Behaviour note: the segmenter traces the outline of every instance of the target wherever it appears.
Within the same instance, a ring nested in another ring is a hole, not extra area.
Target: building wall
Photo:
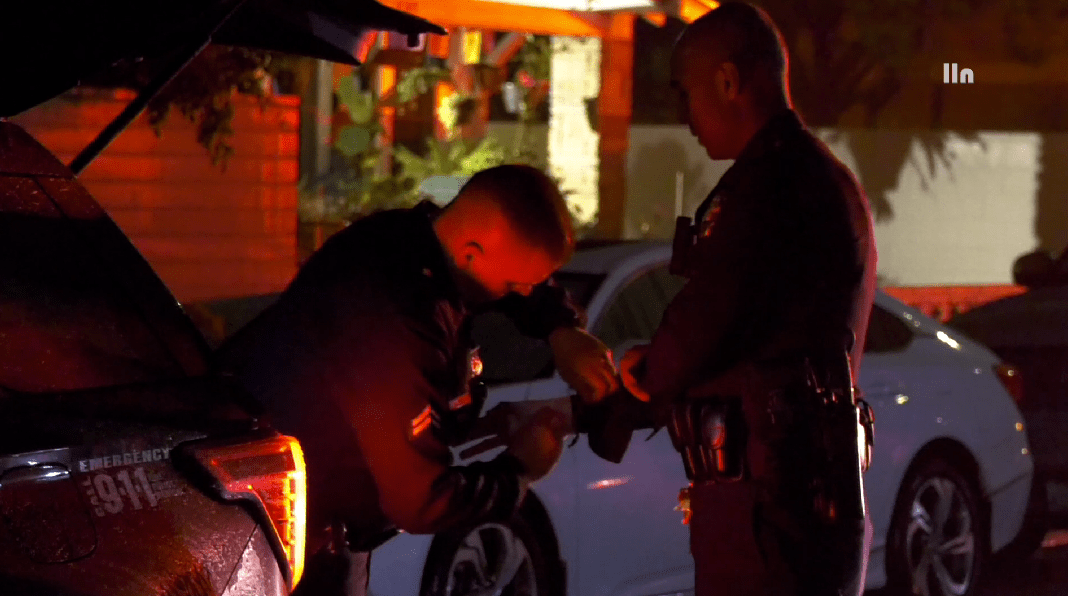
[[[196,143],[195,126],[176,113],[170,116],[158,138],[143,116],[126,130],[81,174],[81,181],[131,239],[180,301],[195,301],[280,291],[296,272],[296,255],[299,100],[294,97],[277,97],[265,109],[249,98],[237,98],[231,143],[235,151],[224,169],[212,165],[206,150]],[[49,102],[14,119],[67,164],[133,98],[129,92],[95,92],[72,102],[69,96]]]
[[[1045,149],[1068,146],[1068,134],[987,132],[966,136],[948,133],[942,161],[923,147],[935,148],[942,135],[921,131],[855,129],[819,132],[835,153],[857,176],[877,210],[876,237],[880,253],[879,272],[885,284],[903,286],[946,285],[952,286],[1012,284],[1011,269],[1014,258],[1039,246],[1037,207],[1044,196],[1063,196],[1068,189],[1068,177],[1049,167]],[[668,238],[674,229],[676,172],[682,172],[683,214],[691,215],[731,162],[712,162],[684,126],[635,126],[631,128],[628,168],[627,238]],[[513,138],[514,125],[495,123],[490,131],[504,142]],[[530,134],[545,134],[536,128]],[[1068,221],[1058,224],[1068,230]]]

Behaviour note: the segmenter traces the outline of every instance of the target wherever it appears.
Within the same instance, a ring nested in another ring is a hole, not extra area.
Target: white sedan
[[[875,412],[876,430],[873,462],[865,480],[873,533],[867,579],[868,589],[896,583],[917,594],[968,595],[987,556],[1009,545],[1022,531],[1031,491],[1033,467],[1021,414],[1014,403],[1015,373],[991,352],[880,292],[871,319],[859,386]],[[693,561],[688,548],[688,530],[676,508],[679,489],[688,483],[666,431],[636,433],[621,464],[604,461],[590,451],[584,438],[565,452],[556,470],[535,485],[519,518],[507,524],[487,524],[433,537],[402,534],[373,552],[370,592],[375,596],[441,596],[513,594],[519,596],[667,596],[693,593]],[[617,242],[581,249],[557,278],[588,311],[590,329],[612,348],[649,340],[667,304],[685,281],[668,273],[670,246],[657,243]],[[549,399],[567,395],[570,390],[553,370],[547,345],[521,336],[507,320],[485,315],[475,324],[491,389],[487,409],[502,401]]]

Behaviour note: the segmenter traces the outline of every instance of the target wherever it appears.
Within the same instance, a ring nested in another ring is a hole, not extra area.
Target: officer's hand
[[[553,352],[554,361],[561,376],[582,398],[586,404],[595,404],[619,389],[618,374],[610,351],[605,344],[592,335],[579,328],[559,328],[550,335],[549,342]]]
[[[625,353],[620,362],[620,375],[623,384],[627,391],[631,393],[636,398],[644,402],[650,402],[651,396],[641,388],[636,377],[635,367],[641,363],[645,356],[648,350],[648,345],[642,345],[631,349]]]
[[[550,408],[544,408],[509,438],[508,451],[528,468],[524,477],[529,483],[545,476],[552,471],[562,455],[567,424],[564,416]]]

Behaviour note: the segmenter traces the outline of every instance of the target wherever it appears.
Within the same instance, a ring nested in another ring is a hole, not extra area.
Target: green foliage
[[[397,146],[392,149],[393,171],[385,176],[378,167],[382,152],[374,142],[381,129],[376,118],[380,102],[374,93],[361,91],[352,76],[340,81],[337,95],[339,104],[349,115],[352,123],[338,132],[334,147],[349,160],[353,176],[344,186],[346,216],[351,218],[375,210],[409,206],[420,200],[419,187],[428,178],[436,176],[469,176],[483,169],[507,163],[527,163],[536,167],[544,167],[528,141],[527,126],[536,116],[536,109],[545,96],[532,98],[534,87],[520,84],[521,73],[525,73],[526,80],[548,81],[551,62],[549,38],[531,36],[509,66],[523,94],[524,109],[520,119],[521,129],[513,147],[504,147],[494,139],[468,140],[456,136],[457,127],[466,121],[466,113],[475,107],[473,98],[456,95],[452,102],[440,109],[438,115],[450,131],[448,140],[428,138],[425,152],[421,155],[404,146]],[[396,86],[396,104],[401,105],[417,100],[433,90],[438,82],[451,82],[451,72],[444,68],[427,67],[407,70],[401,77]]]
[[[226,162],[234,151],[228,140],[233,135],[232,121],[234,113],[233,99],[237,93],[254,96],[265,102],[269,96],[272,74],[289,65],[285,59],[267,52],[213,45],[208,47],[196,58],[150,102],[146,110],[149,121],[159,135],[172,109],[196,125],[198,142],[206,149],[213,164],[225,168]],[[143,87],[154,73],[139,69],[131,73],[131,79],[121,86]]]
[[[440,175],[471,175],[480,170],[503,164],[506,157],[504,149],[493,138],[485,138],[475,144],[460,138],[444,141],[433,139],[428,143],[429,149],[426,155],[420,156],[404,147],[397,147],[394,151],[394,157],[401,166],[405,175],[416,179],[420,183],[427,178]]]
[[[513,63],[516,68],[527,72],[534,78],[540,80],[548,80],[551,72],[551,49],[550,38],[546,36],[531,36],[513,59]]]
[[[448,69],[432,67],[410,69],[402,75],[396,86],[397,99],[399,103],[408,103],[433,90],[436,83],[444,81],[451,81],[451,75]]]

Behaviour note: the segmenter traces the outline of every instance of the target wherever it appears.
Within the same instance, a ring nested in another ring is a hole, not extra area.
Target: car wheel
[[[561,596],[563,588],[559,581],[563,576],[562,566],[557,559],[549,556],[555,549],[540,537],[529,517],[521,513],[507,522],[489,522],[457,531],[437,535],[431,548],[422,584],[421,596]]]
[[[944,460],[932,459],[922,464],[910,474],[903,486],[892,521],[888,554],[889,578],[894,592],[922,596],[965,596],[973,593],[988,551],[983,511],[976,485]]]

